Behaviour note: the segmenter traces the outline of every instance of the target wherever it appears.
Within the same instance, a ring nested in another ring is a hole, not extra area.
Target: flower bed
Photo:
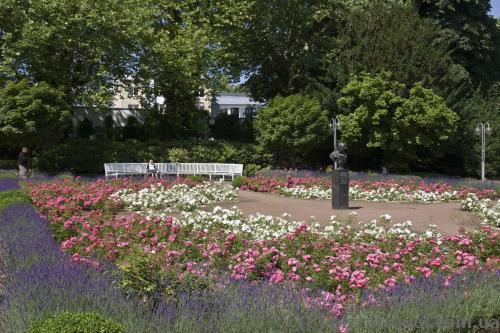
[[[165,183],[153,184],[138,191],[128,188],[120,190],[114,193],[112,197],[125,205],[126,208],[136,211],[163,211],[167,212],[178,211],[191,211],[202,206],[235,200],[237,197],[237,192],[232,188],[227,187],[223,183],[213,184],[205,181],[204,183],[193,186],[186,184],[177,184],[167,187]]]
[[[496,198],[498,195],[495,190],[487,189],[479,189],[468,187],[454,187],[445,183],[435,183],[429,184],[412,180],[365,181],[353,180],[350,183],[349,195],[351,199],[359,200],[380,201],[437,202],[445,202],[464,199],[470,194],[475,194],[479,199],[490,198]],[[307,199],[331,199],[331,184],[329,179],[325,178],[298,178],[288,177],[287,179],[256,177],[254,178],[245,178],[240,189],[261,192],[267,192],[278,193],[285,196]]]
[[[427,278],[436,274],[445,274],[448,279],[467,270],[491,269],[498,266],[499,260],[498,234],[487,227],[472,234],[465,233],[454,236],[440,236],[432,228],[426,233],[418,235],[411,232],[406,224],[388,228],[373,222],[360,229],[353,228],[333,219],[329,227],[322,231],[315,227],[299,222],[290,221],[289,217],[273,218],[264,216],[246,217],[238,211],[216,208],[211,212],[185,212],[177,221],[161,212],[153,214],[118,214],[123,205],[112,198],[112,193],[135,186],[138,191],[149,186],[119,182],[109,184],[102,182],[84,184],[65,181],[31,186],[33,201],[43,215],[47,216],[53,230],[57,230],[63,248],[77,261],[96,263],[93,258],[112,260],[126,272],[125,277],[127,287],[152,295],[165,290],[164,274],[176,274],[179,281],[190,275],[213,279],[226,273],[236,280],[262,280],[277,284],[291,282],[308,289],[307,295],[321,303],[336,315],[341,315],[344,304],[359,298],[363,291],[393,288],[398,281],[410,284],[418,277]],[[389,220],[390,216],[382,216],[381,220]]]
[[[500,227],[500,200],[495,201],[490,199],[481,199],[473,194],[469,194],[466,199],[462,200],[460,203],[460,205],[463,210],[470,211],[474,213],[483,218],[483,223],[491,225],[495,227]]]
[[[6,265],[7,278],[0,303],[0,329],[4,332],[27,332],[34,322],[65,311],[82,312],[98,312],[125,326],[128,332],[160,333],[167,332],[181,333],[200,332],[226,332],[235,327],[247,327],[249,332],[272,332],[297,330],[305,332],[336,332],[337,323],[317,308],[306,308],[300,300],[300,294],[289,286],[227,282],[223,287],[192,293],[174,301],[158,300],[155,306],[145,303],[133,295],[125,296],[114,280],[119,276],[112,266],[106,264],[106,272],[96,270],[86,264],[75,264],[60,249],[47,228],[47,221],[39,216],[31,206],[24,204],[17,204],[0,211],[0,241],[3,257],[1,263]],[[188,282],[177,287],[182,291],[186,290]]]

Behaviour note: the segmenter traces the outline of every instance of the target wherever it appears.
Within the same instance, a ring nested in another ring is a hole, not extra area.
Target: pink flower
[[[432,271],[430,268],[426,267],[415,267],[416,271],[419,271],[427,278],[431,275]]]
[[[465,245],[467,246],[472,244],[472,240],[469,239],[469,238],[466,238],[462,239],[459,243],[459,245]]]
[[[347,325],[346,325],[342,323],[341,323],[338,328],[339,332],[340,333],[348,333]]]
[[[341,316],[343,312],[343,308],[342,304],[338,303],[333,306],[331,311],[334,315],[336,318],[341,317]]]
[[[437,258],[433,259],[430,263],[431,266],[440,267],[441,265],[441,260],[440,258]]]
[[[278,283],[284,280],[285,277],[284,276],[283,272],[279,269],[271,276],[270,281],[270,282],[274,283]]]
[[[365,286],[369,278],[365,277],[365,271],[363,270],[357,270],[351,273],[350,286],[352,288],[361,288]]]
[[[299,262],[298,260],[294,258],[290,258],[287,262],[289,266],[294,266],[298,264]]]
[[[396,279],[395,277],[391,277],[389,278],[384,280],[384,285],[386,285],[388,287],[394,287],[396,284]]]

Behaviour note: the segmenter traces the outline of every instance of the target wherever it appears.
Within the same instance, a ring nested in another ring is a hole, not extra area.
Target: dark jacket
[[[18,156],[18,164],[27,168],[30,168],[31,166],[31,161],[30,157],[28,153],[20,152]]]
[[[146,172],[157,172],[158,170],[155,164],[150,165],[148,162],[146,170],[148,171]]]

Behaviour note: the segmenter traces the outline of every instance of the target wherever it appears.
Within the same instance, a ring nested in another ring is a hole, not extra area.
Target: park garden
[[[66,177],[39,178],[21,185],[6,173],[1,181],[2,258],[2,324],[6,331],[48,332],[70,327],[105,327],[106,332],[270,331],[389,332],[466,331],[475,327],[491,333],[498,329],[499,239],[500,207],[497,190],[439,183],[418,183],[413,180],[375,181],[353,181],[349,194],[354,201],[418,202],[422,210],[431,202],[451,202],[481,217],[474,231],[458,229],[454,234],[442,234],[438,225],[429,225],[424,232],[414,231],[410,221],[393,221],[388,213],[370,221],[361,221],[352,213],[346,220],[333,217],[328,221],[296,221],[290,215],[274,216],[259,213],[248,215],[238,209],[243,192],[257,191],[264,196],[298,196],[302,202],[325,200],[327,179],[290,177],[286,178],[266,177],[236,178],[233,183],[204,181],[198,177],[142,180],[130,178],[111,180]]]
[[[4,0],[0,2],[0,332],[16,333],[213,332],[500,332],[500,21],[491,0],[374,0],[205,1],[143,0],[55,0],[33,1]],[[350,202],[344,209],[331,209],[339,197],[335,175],[346,174],[345,193]],[[226,96],[246,101],[244,105],[221,104]]]

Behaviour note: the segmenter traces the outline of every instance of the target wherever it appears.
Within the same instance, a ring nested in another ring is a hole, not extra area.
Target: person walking
[[[29,177],[29,173],[31,168],[31,159],[29,155],[28,149],[27,147],[23,147],[21,152],[19,153],[18,157],[19,177],[22,179],[26,179]]]

